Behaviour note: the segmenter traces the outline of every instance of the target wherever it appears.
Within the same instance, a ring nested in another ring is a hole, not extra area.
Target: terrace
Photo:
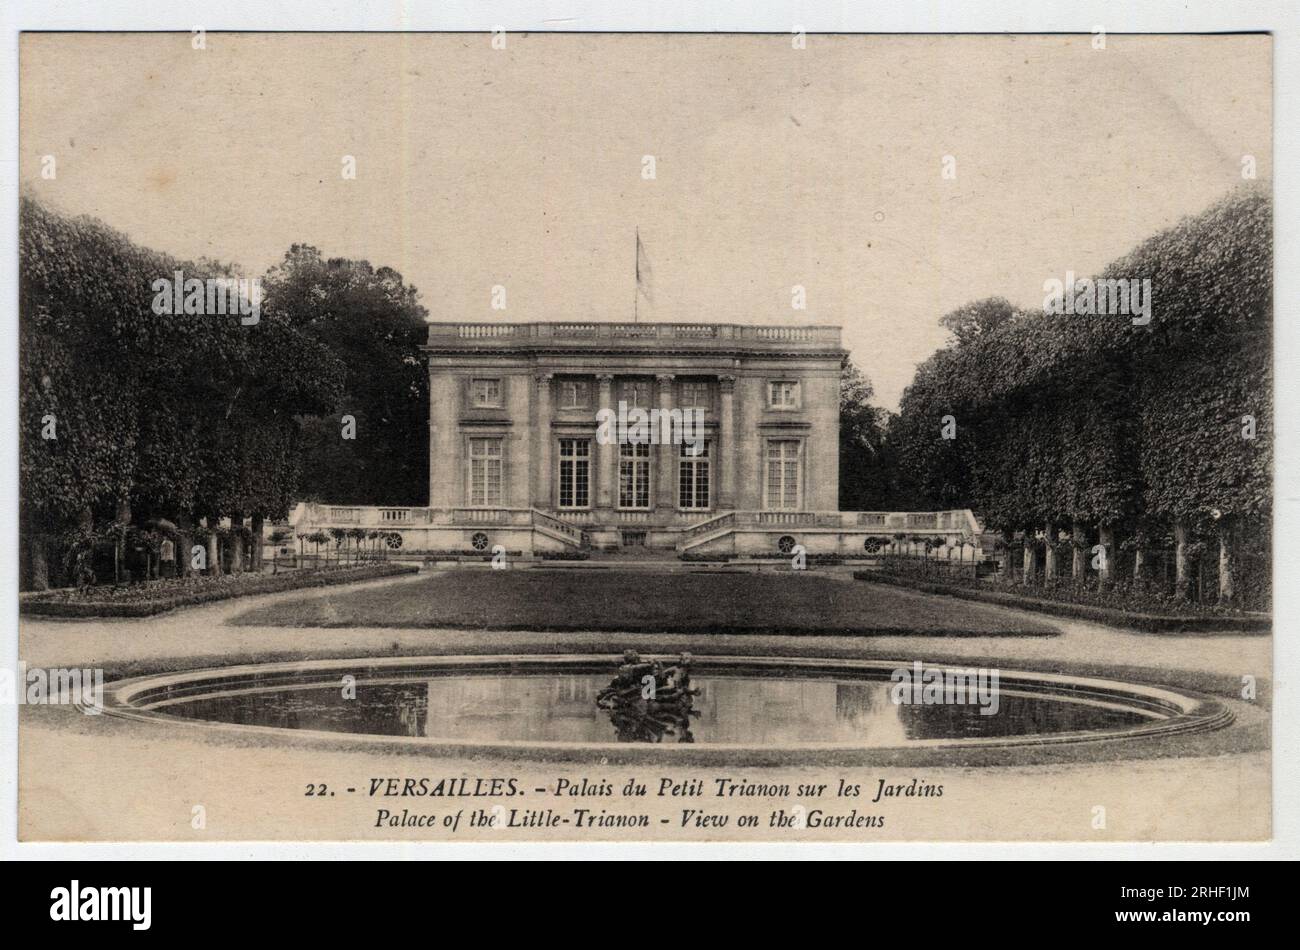
[[[901,534],[934,539],[942,544],[957,538],[965,545],[977,545],[982,528],[970,509],[925,512],[757,511],[736,510],[710,514],[678,511],[652,512],[617,512],[621,524],[652,525],[675,533],[678,550],[684,552],[735,533],[823,535],[856,539],[855,550],[868,537],[890,537]],[[596,516],[591,512],[548,512],[532,508],[488,507],[456,507],[452,508],[341,506],[313,504],[306,506],[296,525],[296,531],[352,528],[418,533],[439,526],[452,527],[536,529],[570,547],[583,545],[583,530]]]

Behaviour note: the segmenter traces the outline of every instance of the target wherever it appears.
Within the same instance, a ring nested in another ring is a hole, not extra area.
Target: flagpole
[[[639,263],[640,254],[639,225],[635,228],[634,259],[634,271],[635,275],[634,290],[634,323],[638,322],[640,286]]]

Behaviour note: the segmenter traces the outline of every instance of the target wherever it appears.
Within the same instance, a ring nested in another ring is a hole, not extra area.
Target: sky
[[[296,243],[394,268],[419,289],[432,321],[631,321],[635,302],[635,234],[639,230],[652,275],[636,309],[641,320],[842,326],[845,346],[875,386],[877,404],[893,409],[918,364],[946,342],[939,318],[966,302],[994,295],[1040,309],[1046,280],[1095,272],[1154,232],[1204,208],[1242,182],[1242,157],[1253,156],[1260,180],[1271,178],[1271,40],[1266,36],[1108,37],[1100,50],[1089,36],[811,36],[796,50],[790,36],[513,34],[496,50],[486,34],[206,34],[201,49],[179,34],[24,34],[20,47],[20,174],[24,188],[62,211],[95,215],[141,244],[184,258],[231,261],[245,277],[261,274]],[[506,288],[506,310],[491,308],[495,285]],[[791,307],[796,285],[805,289],[806,310]],[[344,155],[355,158],[355,178],[343,177]],[[55,157],[55,178],[41,175],[48,155]],[[654,156],[654,179],[644,178],[645,156]]]

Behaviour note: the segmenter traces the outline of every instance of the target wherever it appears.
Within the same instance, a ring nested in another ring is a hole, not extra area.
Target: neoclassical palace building
[[[755,326],[726,323],[434,323],[429,326],[430,464],[429,501],[427,508],[310,507],[307,522],[321,526],[368,526],[394,532],[405,550],[447,551],[505,549],[527,554],[577,548],[694,551],[701,554],[776,552],[800,543],[811,553],[858,552],[891,530],[950,536],[977,532],[969,512],[888,513],[838,511],[839,383],[844,351],[837,326]],[[612,419],[651,421],[640,429],[607,424]]]

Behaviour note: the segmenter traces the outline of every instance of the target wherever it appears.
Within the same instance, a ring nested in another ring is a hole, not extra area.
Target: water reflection
[[[598,702],[611,683],[607,674],[451,675],[403,682],[357,683],[355,699],[343,699],[338,687],[282,688],[200,698],[166,706],[166,713],[198,719],[286,728],[476,741],[673,742],[772,744],[839,742],[894,747],[914,740],[995,737],[1121,727],[1149,721],[1140,713],[1094,706],[1039,694],[1023,695],[1003,691],[998,715],[980,716],[977,706],[896,706],[889,697],[890,683],[816,678],[692,676],[689,702],[647,704]]]

